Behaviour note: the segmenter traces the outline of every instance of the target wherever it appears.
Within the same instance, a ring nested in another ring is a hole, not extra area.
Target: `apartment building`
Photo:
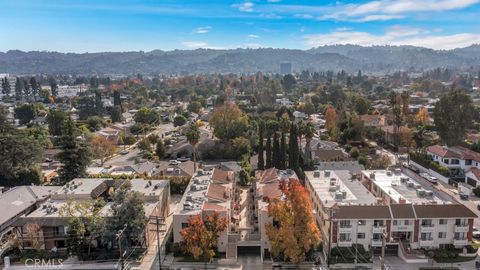
[[[211,171],[198,170],[195,174],[187,187],[183,197],[179,203],[176,211],[173,215],[173,239],[174,243],[181,243],[183,239],[180,233],[182,229],[188,226],[188,219],[193,216],[198,215],[212,214],[213,212],[217,212],[223,217],[227,218],[229,225],[228,229],[221,233],[218,240],[218,252],[227,252],[228,234],[230,230],[230,223],[232,216],[233,203],[232,198],[233,194],[234,174],[232,171],[226,171],[216,168]]]
[[[266,224],[268,224],[272,221],[268,214],[268,207],[269,203],[276,199],[281,200],[283,195],[279,185],[281,181],[286,181],[297,178],[297,176],[293,170],[279,170],[274,168],[263,170],[257,170],[255,176],[256,180],[254,183],[254,198],[253,196],[256,223],[255,227],[257,234],[259,237],[258,247],[260,247],[260,253],[263,260],[265,254],[269,254],[270,245],[266,231]]]
[[[92,202],[97,199],[101,198],[105,199],[105,206],[98,212],[107,219],[111,216],[110,208],[113,203],[108,200],[118,187],[124,182],[120,180],[108,179],[97,179],[75,179],[66,184],[51,195],[50,198],[34,211],[18,219],[14,224],[17,236],[20,241],[20,245],[22,249],[30,249],[32,244],[27,232],[29,223],[39,227],[38,235],[39,241],[42,244],[41,249],[48,250],[66,248],[66,242],[68,218],[61,214],[61,210],[70,201],[79,202]],[[146,218],[153,217],[165,218],[169,215],[170,195],[170,185],[168,181],[162,180],[155,180],[133,179],[124,181],[131,181],[131,192],[138,192],[142,200]],[[146,246],[154,240],[156,232],[150,223],[143,236]]]
[[[0,194],[0,204],[2,207],[0,210],[0,246],[4,233],[10,232],[12,228],[12,224],[23,215],[27,215],[35,210],[55,192],[61,187],[59,186],[19,186],[10,189]]]
[[[478,217],[468,208],[454,200],[446,194],[434,189],[430,186],[425,186],[403,174],[400,170],[393,171],[377,170],[375,171],[363,171],[359,174],[352,174],[347,171],[320,171],[306,172],[306,186],[309,191],[317,216],[317,220],[323,236],[325,251],[337,247],[351,247],[357,244],[375,253],[379,253],[384,241],[386,254],[399,256],[405,259],[416,259],[418,254],[416,250],[421,248],[430,249],[440,248],[450,245],[460,248],[472,242],[473,220]]]

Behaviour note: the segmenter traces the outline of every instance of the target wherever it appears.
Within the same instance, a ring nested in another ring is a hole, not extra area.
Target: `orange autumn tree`
[[[182,247],[184,252],[192,255],[195,260],[211,261],[215,255],[219,234],[227,228],[228,222],[226,218],[220,216],[219,212],[214,212],[212,215],[206,214],[204,218],[200,215],[191,216],[188,220],[188,226],[180,231],[180,234],[183,238]]]
[[[280,188],[285,195],[285,199],[281,200],[275,199],[268,207],[268,211],[269,215],[272,219],[272,223],[266,225],[266,232],[270,242],[270,251],[274,257],[283,254],[284,260],[288,260],[295,263],[299,263],[305,260],[306,254],[313,247],[320,243],[320,234],[313,215],[311,202],[308,194],[305,188],[299,183],[298,179],[291,179],[288,181],[281,181]]]
[[[336,126],[337,120],[337,114],[335,108],[331,107],[333,106],[328,106],[326,110],[325,111],[325,127],[329,130],[334,127]]]
[[[421,107],[415,117],[415,119],[418,123],[423,125],[427,125],[429,121],[429,114],[426,108],[425,107]]]

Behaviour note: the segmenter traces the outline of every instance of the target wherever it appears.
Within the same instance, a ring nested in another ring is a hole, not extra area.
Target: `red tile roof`
[[[232,181],[233,181],[234,174],[233,171],[228,171],[216,168],[213,171],[212,178],[211,178],[214,183],[228,183]]]
[[[460,146],[449,147],[437,145],[433,145],[426,148],[427,151],[434,154],[444,158],[456,158],[464,160],[474,160],[480,162],[480,153],[474,151],[464,147]]]
[[[206,196],[210,199],[217,201],[224,202],[228,201],[230,197],[230,192],[229,188],[222,185],[211,183],[208,188]]]
[[[283,194],[279,186],[279,182],[275,182],[267,184],[266,184],[260,187],[259,192],[259,194],[261,198],[268,198],[271,202],[271,200],[280,198],[282,195]]]
[[[261,170],[257,170],[255,174],[255,176],[258,182],[263,183],[265,183],[277,180],[277,172],[276,168],[269,168],[271,169]]]
[[[203,206],[204,211],[205,210],[209,210],[220,211],[226,210],[226,208],[220,205],[214,203],[206,202],[205,202]]]

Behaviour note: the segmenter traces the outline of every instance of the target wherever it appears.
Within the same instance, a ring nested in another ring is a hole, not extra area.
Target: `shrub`
[[[445,167],[440,165],[432,160],[427,154],[421,153],[417,153],[413,152],[409,154],[411,160],[426,168],[431,169],[446,177],[450,177],[450,172],[448,168]]]

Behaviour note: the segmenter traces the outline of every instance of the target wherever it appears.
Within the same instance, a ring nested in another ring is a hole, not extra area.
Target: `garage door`
[[[260,249],[261,251],[260,246],[238,246],[237,249],[237,255],[256,255],[260,256],[261,254]]]

